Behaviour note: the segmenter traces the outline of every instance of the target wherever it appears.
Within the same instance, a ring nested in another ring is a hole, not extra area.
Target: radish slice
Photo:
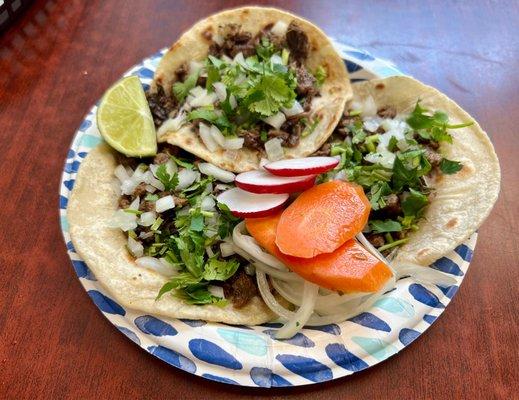
[[[316,176],[312,175],[296,177],[279,177],[262,170],[257,170],[255,171],[250,171],[239,174],[235,180],[235,184],[242,189],[254,193],[266,193],[275,194],[299,192],[307,189],[314,185]]]
[[[281,160],[269,163],[264,166],[266,170],[275,175],[285,177],[296,177],[322,173],[333,169],[339,162],[339,160],[333,157],[308,157],[304,158],[300,158]]]
[[[244,191],[238,188],[234,188],[224,192],[217,197],[218,202],[226,205],[235,216],[245,218],[255,218],[268,216],[278,211],[289,198],[289,194],[255,194]]]

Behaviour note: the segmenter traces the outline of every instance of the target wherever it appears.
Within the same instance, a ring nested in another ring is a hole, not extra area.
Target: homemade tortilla
[[[199,22],[181,36],[163,57],[157,69],[152,86],[152,91],[156,90],[157,84],[161,85],[167,94],[171,94],[171,88],[176,78],[175,72],[183,63],[193,60],[199,61],[207,58],[210,42],[207,38],[216,33],[219,26],[231,23],[239,24],[244,31],[250,32],[254,35],[261,31],[268,24],[283,21],[288,24],[295,20],[300,28],[307,34],[310,45],[310,53],[304,64],[308,69],[313,70],[322,65],[327,72],[327,77],[320,89],[321,96],[313,98],[311,114],[320,118],[320,122],[311,134],[301,139],[297,147],[284,149],[286,158],[295,158],[308,156],[317,150],[332,133],[342,114],[345,102],[351,98],[352,91],[348,75],[343,61],[324,32],[310,22],[292,14],[274,8],[252,7],[245,7],[225,11],[211,16]],[[246,148],[230,151],[221,148],[213,152],[208,150],[190,124],[174,132],[167,132],[161,136],[160,141],[165,141],[178,146],[203,159],[229,171],[242,172],[258,168],[261,155],[259,151]]]
[[[428,109],[444,111],[449,115],[451,125],[474,121],[473,125],[464,128],[448,130],[454,139],[452,144],[442,142],[439,152],[449,159],[461,162],[464,166],[458,173],[451,175],[444,174],[432,183],[435,190],[433,198],[426,211],[425,217],[419,224],[419,230],[410,234],[408,242],[398,249],[395,262],[407,262],[427,266],[454,249],[476,231],[489,214],[498,196],[500,185],[500,166],[492,144],[488,136],[474,119],[451,99],[437,90],[412,78],[399,76],[362,82],[354,84],[354,101],[360,102],[368,96],[372,96],[378,109],[387,106],[395,107],[398,114],[409,114],[414,108],[417,101]]]

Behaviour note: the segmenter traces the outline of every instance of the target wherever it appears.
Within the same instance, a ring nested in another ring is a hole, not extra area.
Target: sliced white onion
[[[120,209],[114,212],[114,213],[108,222],[108,226],[112,228],[116,228],[120,229],[124,231],[128,231],[137,228],[137,215],[130,213],[126,212]]]
[[[235,174],[231,172],[218,167],[213,164],[209,163],[201,163],[197,165],[200,172],[206,175],[211,176],[222,182],[226,183],[233,182],[235,178]]]
[[[142,257],[144,250],[143,245],[138,241],[129,236],[128,235],[127,245],[129,252],[135,257]]]
[[[275,35],[280,37],[284,37],[286,33],[288,26],[288,25],[286,22],[282,21],[277,21],[271,29],[271,32]]]
[[[281,139],[277,138],[273,138],[269,140],[264,144],[264,145],[267,156],[269,161],[277,161],[284,158],[284,152],[281,143],[282,143]]]
[[[141,214],[140,219],[138,223],[142,226],[151,226],[155,221],[156,217],[156,213],[153,211],[148,211],[150,212],[145,212]]]
[[[201,202],[201,209],[204,211],[213,211],[215,208],[215,201],[212,197],[208,196],[206,197],[204,197]]]
[[[216,141],[212,135],[210,131],[210,127],[205,124],[201,122],[200,121],[199,128],[199,135],[202,141],[209,151],[213,152],[217,150],[219,147],[218,143]]]
[[[208,290],[213,296],[221,298],[225,298],[223,288],[220,286],[213,285],[209,285],[207,288]]]
[[[264,122],[270,125],[276,129],[279,129],[284,122],[286,121],[286,117],[285,116],[282,112],[279,112],[269,117],[263,119]]]
[[[153,257],[146,256],[140,257],[135,260],[136,264],[140,267],[149,269],[154,271],[164,276],[169,277],[175,275],[175,269],[171,265],[167,265],[162,262],[158,259]]]
[[[221,242],[220,245],[220,250],[222,257],[228,257],[234,254],[235,254],[234,247],[235,246],[231,243],[227,242]]]
[[[237,150],[243,147],[244,138],[228,138],[224,136],[221,132],[216,126],[212,125],[210,128],[210,135],[218,145],[225,149],[230,150]]]
[[[227,94],[226,85],[221,82],[215,82],[213,85],[215,92],[218,98],[221,102],[225,101]]]
[[[187,120],[186,114],[184,111],[180,111],[174,118],[169,118],[163,122],[161,126],[157,129],[157,138],[161,138],[165,133],[170,132],[175,132],[179,130],[182,126],[186,124]]]
[[[392,266],[395,270],[398,277],[408,276],[409,275],[419,282],[443,286],[450,286],[456,284],[457,280],[453,276],[433,268],[409,263],[402,263],[393,263]]]
[[[174,199],[172,195],[168,195],[157,200],[155,204],[155,209],[157,213],[160,213],[166,211],[175,207]]]
[[[283,113],[288,117],[303,113],[304,112],[304,108],[301,105],[297,100],[294,100],[293,105],[289,108],[282,108]]]
[[[200,174],[196,171],[188,169],[182,169],[178,174],[179,183],[176,187],[177,190],[182,190],[190,186],[196,181]]]
[[[122,184],[125,180],[130,179],[130,175],[129,175],[127,170],[126,169],[123,165],[119,165],[115,168],[114,173],[114,175],[119,179]]]

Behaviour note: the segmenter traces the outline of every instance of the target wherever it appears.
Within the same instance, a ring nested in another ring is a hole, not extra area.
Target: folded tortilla
[[[474,121],[473,125],[464,128],[449,130],[453,138],[453,144],[442,142],[439,152],[448,159],[461,162],[464,166],[458,173],[450,175],[440,175],[439,179],[433,180],[434,196],[426,211],[424,219],[418,224],[419,230],[410,234],[408,242],[398,249],[395,262],[409,262],[425,266],[429,265],[454,249],[476,231],[490,212],[498,196],[500,185],[500,166],[490,139],[477,122],[455,102],[434,88],[426,85],[410,77],[392,77],[383,79],[372,80],[353,84],[355,102],[359,102],[371,95],[378,109],[388,106],[395,107],[398,114],[409,114],[414,108],[418,99],[424,107],[435,111],[440,110],[448,113],[450,124],[458,124]]]
[[[232,23],[241,25],[242,30],[256,35],[267,25],[282,21],[288,24],[294,20],[309,38],[310,51],[304,65],[311,71],[322,65],[327,72],[327,76],[320,90],[321,95],[312,100],[311,115],[319,117],[320,121],[312,133],[302,139],[296,147],[284,149],[286,158],[306,157],[316,151],[332,133],[342,114],[345,102],[351,98],[352,91],[348,75],[343,61],[324,32],[310,22],[292,14],[274,8],[252,7],[245,7],[224,11],[200,21],[182,35],[163,57],[156,71],[152,87],[152,92],[159,83],[169,95],[176,77],[175,71],[183,64],[192,60],[199,61],[207,58],[210,42],[206,38],[217,33],[219,26]],[[259,151],[247,148],[234,151],[229,151],[220,148],[214,152],[208,150],[190,125],[186,125],[176,132],[166,132],[160,139],[182,148],[213,164],[230,171],[240,172],[257,169],[261,156]]]

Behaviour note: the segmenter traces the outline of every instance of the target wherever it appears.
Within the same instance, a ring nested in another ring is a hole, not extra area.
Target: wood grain
[[[405,71],[453,97],[480,122],[492,138],[502,165],[502,192],[494,211],[480,230],[478,246],[468,276],[451,305],[429,331],[398,356],[354,376],[319,385],[279,390],[266,390],[231,387],[201,379],[175,369],[141,350],[113,328],[101,315],[78,282],[66,254],[57,215],[59,180],[67,148],[84,114],[111,83],[133,64],[173,41],[196,20],[219,9],[243,3],[236,1],[120,1],[38,0],[16,24],[0,38],[0,330],[0,398],[85,399],[114,398],[213,398],[266,397],[394,399],[444,398],[499,399],[517,398],[519,377],[518,262],[519,102],[519,4],[515,1],[436,2],[380,1],[289,1],[267,2],[292,10],[316,22],[330,35],[394,61]]]

